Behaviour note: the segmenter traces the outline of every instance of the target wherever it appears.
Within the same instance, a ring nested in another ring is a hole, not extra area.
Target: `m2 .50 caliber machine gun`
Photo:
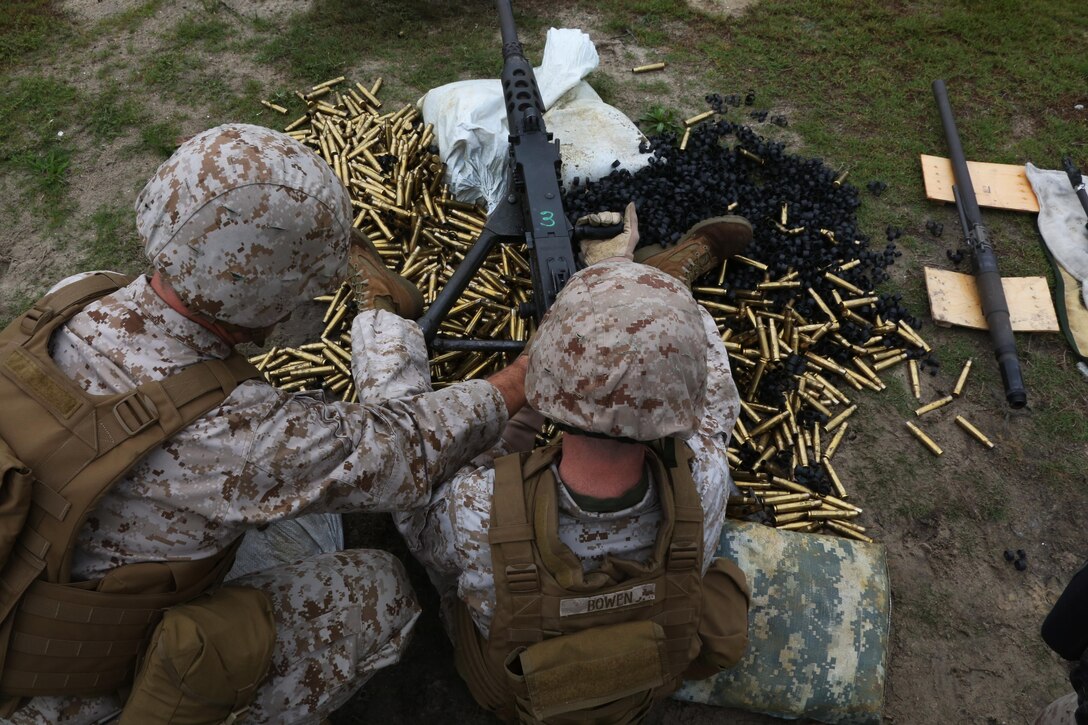
[[[497,0],[503,45],[503,64],[501,83],[509,130],[509,160],[505,197],[491,212],[483,231],[423,317],[418,321],[428,345],[435,351],[466,350],[487,352],[518,351],[525,345],[521,341],[453,338],[436,336],[442,321],[469,284],[496,244],[526,242],[529,253],[533,291],[530,312],[538,323],[577,268],[573,242],[578,235],[606,238],[621,232],[622,227],[591,228],[575,231],[566,217],[560,191],[561,156],[558,141],[547,131],[543,117],[545,111],[532,66],[525,56],[518,38],[510,0]]]

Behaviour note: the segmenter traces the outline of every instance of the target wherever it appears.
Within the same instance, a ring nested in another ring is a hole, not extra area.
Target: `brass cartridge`
[[[992,441],[971,423],[961,416],[956,416],[954,421],[958,424],[973,437],[985,446],[990,449],[995,447]]]
[[[849,424],[847,422],[843,422],[838,428],[828,445],[827,449],[824,452],[822,458],[825,461],[829,461],[832,457],[841,443]]]
[[[969,358],[965,363],[960,373],[952,393],[952,395],[957,397],[961,395],[967,380],[972,364],[972,359]]]
[[[843,423],[857,410],[857,405],[853,404],[826,423],[824,427],[826,432],[830,432]]]
[[[954,397],[950,395],[920,407],[915,412],[917,416],[921,416],[927,413],[942,407],[953,401]]]
[[[934,441],[925,433],[911,422],[907,421],[906,424],[913,434],[936,456],[940,456],[943,452],[939,445]]]

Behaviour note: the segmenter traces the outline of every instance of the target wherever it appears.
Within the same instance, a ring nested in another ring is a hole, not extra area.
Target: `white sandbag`
[[[224,580],[228,581],[255,572],[298,561],[321,554],[344,550],[344,538],[341,514],[310,514],[293,519],[278,522],[262,529],[252,529],[246,533],[237,553],[234,564]]]
[[[611,171],[611,163],[617,159],[633,172],[646,164],[645,155],[637,153],[641,136],[634,124],[616,109],[603,103],[597,94],[582,79],[597,67],[599,60],[595,47],[587,34],[578,29],[552,29],[548,31],[542,62],[534,71],[545,108],[545,125],[560,142],[564,165],[564,181],[569,184],[576,175],[582,180],[599,178]],[[419,100],[424,122],[434,124],[436,141],[447,170],[447,181],[458,200],[472,202],[482,197],[491,209],[503,197],[509,146],[507,121],[500,80],[463,80],[432,89]]]
[[[560,99],[545,115],[546,128],[561,142],[563,184],[569,189],[576,178],[582,183],[588,180],[597,180],[612,172],[614,162],[619,161],[618,167],[634,172],[646,166],[651,154],[638,152],[645,137],[635,124],[618,109],[603,102],[588,82],[582,81]]]

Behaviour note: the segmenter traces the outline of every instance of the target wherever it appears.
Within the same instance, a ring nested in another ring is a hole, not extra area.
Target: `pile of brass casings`
[[[723,337],[742,403],[728,453],[741,496],[730,500],[728,511],[731,516],[761,515],[770,525],[789,530],[832,533],[865,541],[872,541],[854,521],[862,510],[845,500],[849,497],[831,461],[849,426],[848,419],[859,407],[844,390],[885,389],[879,373],[897,365],[919,350],[928,352],[929,347],[907,324],[883,321],[875,311],[876,293],[856,287],[836,274],[854,267],[856,259],[825,270],[823,275],[834,287],[829,300],[811,288],[802,291],[793,271],[773,280],[768,273],[754,290],[734,290],[732,305],[723,303],[722,285],[728,264],[746,264],[767,272],[766,264],[741,256],[726,261],[718,272],[718,283],[695,286],[693,293],[712,315]],[[781,408],[760,403],[760,387],[771,371],[781,371],[787,359],[804,360],[804,370],[784,393]],[[872,337],[864,344],[854,344],[837,332],[845,319],[872,330]],[[799,467],[820,471],[823,491],[798,481],[794,473]],[[799,294],[813,299],[819,314],[805,318],[794,307]],[[838,363],[827,354],[828,343],[847,355],[850,363]],[[819,342],[825,354],[814,352]]]
[[[349,191],[356,214],[352,223],[374,243],[386,264],[416,284],[428,304],[433,301],[483,229],[487,214],[480,208],[454,199],[444,179],[445,167],[433,147],[433,127],[423,124],[415,107],[409,104],[395,111],[384,111],[378,96],[381,78],[368,87],[339,77],[296,94],[306,106],[306,114],[286,126],[285,132],[320,153]],[[350,373],[350,329],[363,279],[353,279],[337,290],[316,300],[327,304],[320,340],[293,348],[278,348],[253,359],[270,383],[288,390],[323,389],[350,401],[358,399]],[[518,315],[521,304],[528,301],[532,291],[530,269],[523,246],[498,245],[440,327],[441,336],[528,340],[534,324]],[[507,353],[446,352],[431,359],[431,373],[436,387],[488,374],[507,363]],[[264,101],[265,106],[279,113],[287,112],[282,106]]]

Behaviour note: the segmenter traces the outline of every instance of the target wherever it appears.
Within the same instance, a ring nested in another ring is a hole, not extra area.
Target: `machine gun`
[[[987,322],[1003,382],[1007,402],[1013,409],[1026,406],[1027,398],[1011,325],[1008,307],[993,247],[983,223],[958,133],[952,113],[944,81],[939,79],[931,84],[937,102],[949,148],[955,183],[953,190],[966,242],[972,254],[972,263],[984,315]]]
[[[491,211],[483,231],[419,322],[428,345],[436,351],[467,350],[488,352],[520,350],[525,344],[520,341],[442,338],[436,335],[441,322],[468,285],[496,243],[526,242],[529,252],[533,291],[530,310],[522,310],[523,316],[534,315],[538,323],[577,268],[573,242],[575,235],[563,209],[559,179],[561,160],[559,144],[546,129],[543,117],[545,111],[533,70],[519,42],[510,0],[497,0],[503,45],[502,92],[507,114],[510,146],[505,198]],[[593,236],[607,237],[618,234],[622,227],[594,229]]]

